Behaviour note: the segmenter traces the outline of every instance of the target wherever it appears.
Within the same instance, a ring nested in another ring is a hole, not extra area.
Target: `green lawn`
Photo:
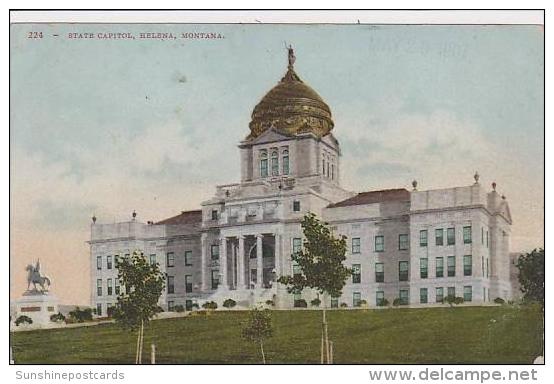
[[[499,307],[475,307],[412,309],[358,310],[332,310],[328,315],[330,339],[335,342],[334,363],[531,363],[535,357],[542,353],[542,322],[540,309],[536,307]],[[153,342],[157,345],[157,363],[260,363],[260,357],[256,346],[240,339],[241,322],[245,320],[247,312],[232,312],[215,312],[208,315],[152,321],[145,331],[145,357],[149,360],[149,346]],[[80,363],[89,364],[112,363],[134,363],[135,334],[121,330],[115,323],[88,327],[11,333],[11,341],[16,363]],[[318,363],[320,350],[321,311],[273,311],[274,337],[268,340],[265,346],[268,363]]]

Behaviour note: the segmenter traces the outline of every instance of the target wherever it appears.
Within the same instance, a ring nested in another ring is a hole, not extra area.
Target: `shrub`
[[[180,305],[175,305],[174,308],[174,312],[178,312],[181,313],[185,311],[185,310],[184,306],[179,304]]]
[[[230,298],[228,299],[226,299],[223,303],[223,307],[228,308],[228,309],[232,308],[236,306],[236,301]]]
[[[348,306],[348,304],[344,302],[340,304],[340,307],[343,308],[347,308]]]
[[[31,318],[25,315],[20,315],[15,321],[15,325],[18,326],[21,324],[32,324],[33,322]]]
[[[321,300],[318,298],[316,298],[312,300],[311,299],[310,304],[315,307],[319,307],[320,303],[321,305]]]
[[[204,302],[206,303],[202,304],[202,308],[207,309],[216,310],[218,306],[216,302],[212,301],[208,301],[210,302]]]
[[[377,304],[377,306],[380,306],[385,307],[389,305],[390,304],[388,300],[385,298],[381,299]]]
[[[294,301],[294,307],[303,308],[307,308],[307,304],[306,300],[302,299],[299,299]]]
[[[200,308],[198,303],[193,303],[191,307],[194,311],[194,309],[198,310]]]
[[[266,305],[271,306],[275,306],[275,304],[273,300],[267,300],[265,303]]]
[[[459,304],[463,304],[464,302],[464,301],[463,297],[455,297],[454,302],[454,304],[459,305]]]
[[[505,304],[505,300],[499,297],[498,297],[494,299],[494,303],[499,304]]]
[[[50,316],[50,320],[53,322],[61,322],[65,321],[66,318],[65,317],[61,312],[56,313],[58,314],[54,314]]]
[[[90,321],[92,320],[93,310],[90,308],[86,308],[81,310],[78,306],[74,310],[69,312],[69,317],[75,322],[81,323],[85,321]]]
[[[367,301],[365,299],[361,299],[363,300],[360,300],[359,305],[360,307],[364,307],[367,306]]]
[[[115,306],[110,306],[109,308],[108,306],[106,313],[109,319],[110,318],[113,316],[113,315],[116,308]]]
[[[393,301],[392,305],[396,307],[399,307],[397,306],[402,305],[402,300],[399,298],[395,298]]]

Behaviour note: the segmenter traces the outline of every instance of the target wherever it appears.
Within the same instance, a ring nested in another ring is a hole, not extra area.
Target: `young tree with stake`
[[[247,340],[259,344],[262,357],[263,364],[266,364],[266,361],[263,343],[265,339],[271,337],[273,332],[271,318],[271,313],[268,309],[262,310],[255,308],[250,311],[248,322],[247,320],[242,329],[242,337]]]
[[[330,348],[328,334],[328,328],[326,316],[327,296],[339,297],[348,277],[353,272],[342,264],[346,259],[346,236],[335,237],[331,232],[326,223],[322,222],[312,213],[308,213],[303,219],[301,223],[305,239],[302,249],[291,256],[292,260],[300,267],[302,273],[291,276],[283,276],[279,278],[278,282],[286,285],[289,293],[301,292],[305,288],[315,289],[322,297],[322,340],[321,363],[330,363]]]
[[[148,323],[150,319],[159,312],[158,302],[165,285],[165,278],[158,265],[149,263],[142,252],[136,251],[130,257],[120,258],[116,258],[116,267],[118,270],[118,278],[122,286],[113,314],[114,319],[125,329],[133,331],[138,330],[137,343],[135,364],[142,364],[142,354],[144,334],[144,325]]]

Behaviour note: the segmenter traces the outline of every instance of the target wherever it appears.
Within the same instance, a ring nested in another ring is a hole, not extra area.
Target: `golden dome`
[[[301,133],[310,132],[319,137],[325,136],[332,130],[334,125],[329,107],[316,92],[302,81],[293,69],[294,57],[291,47],[289,50],[289,62],[288,71],[278,84],[267,93],[255,107],[252,114],[252,119],[249,125],[251,131],[249,138],[255,138],[271,127],[280,132],[291,135]]]

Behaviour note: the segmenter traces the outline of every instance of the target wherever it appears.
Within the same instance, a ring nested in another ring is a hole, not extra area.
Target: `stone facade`
[[[278,308],[291,308],[296,298],[276,281],[277,276],[294,274],[291,255],[302,243],[301,219],[309,211],[326,220],[335,233],[348,236],[347,266],[355,268],[356,274],[349,279],[341,297],[330,300],[333,306],[343,303],[350,307],[365,300],[369,306],[376,306],[383,298],[390,302],[399,297],[404,304],[432,304],[452,293],[474,303],[487,303],[497,297],[512,298],[509,250],[511,219],[507,201],[494,190],[487,192],[476,175],[473,185],[437,190],[423,191],[402,189],[355,193],[343,189],[340,184],[340,144],[332,133],[332,121],[322,129],[320,120],[310,118],[314,105],[321,110],[328,108],[317,95],[306,102],[306,97],[316,94],[300,81],[291,66],[278,87],[279,91],[257,108],[255,128],[239,146],[241,157],[240,183],[217,186],[213,197],[203,202],[200,210],[183,212],[177,216],[155,223],[142,224],[134,217],[130,222],[111,224],[92,223],[90,244],[91,256],[92,305],[102,314],[116,302],[116,274],[114,259],[138,249],[160,265],[169,278],[159,304],[170,311],[174,305],[190,306],[213,300],[220,306],[225,299],[232,298],[243,308],[272,299]],[[269,102],[279,105],[285,116],[280,124]],[[308,302],[317,295],[307,291],[300,295]],[[266,128],[259,118],[266,115],[272,117]],[[294,113],[294,130],[285,124]]]

